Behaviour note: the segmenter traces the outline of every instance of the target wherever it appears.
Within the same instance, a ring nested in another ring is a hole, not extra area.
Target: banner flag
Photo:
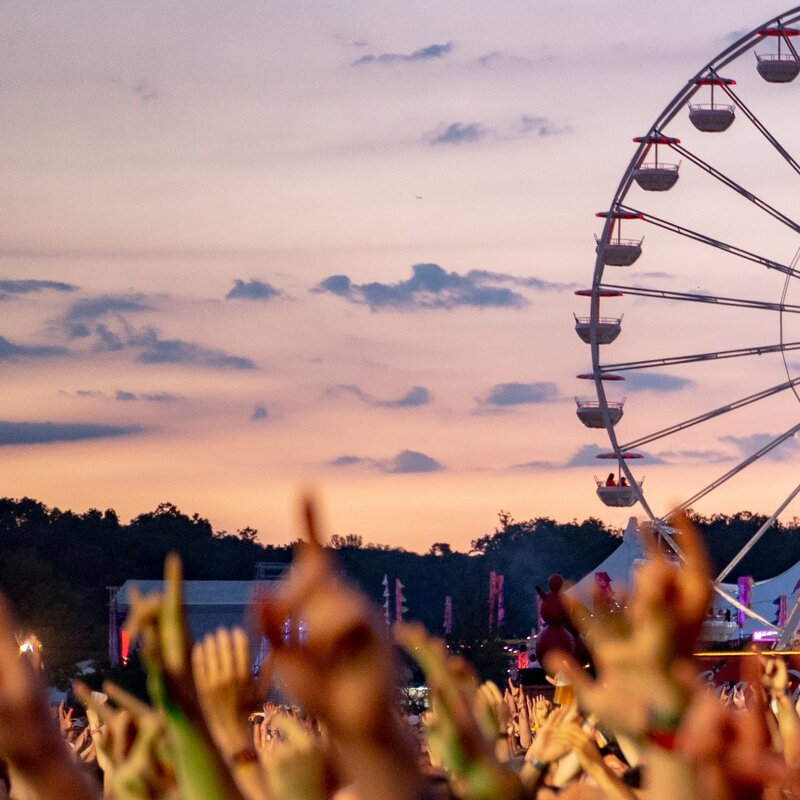
[[[499,573],[496,577],[497,611],[497,627],[499,628],[504,625],[505,612],[504,607],[504,575]]]
[[[404,586],[399,579],[395,579],[395,621],[403,621],[404,617],[404,613],[408,611],[408,609],[405,605],[406,599],[402,591]]]
[[[787,596],[782,594],[773,602],[777,606],[776,613],[776,619],[775,621],[777,626],[782,628],[787,624],[788,608]]]
[[[443,631],[445,636],[452,635],[453,617],[453,609],[452,596],[448,595],[445,597],[444,608],[444,614]]]
[[[740,576],[738,579],[738,599],[741,604],[747,608],[751,608],[751,590],[754,582],[752,576]],[[737,610],[737,623],[739,628],[743,628],[746,620],[746,615],[742,610]]]

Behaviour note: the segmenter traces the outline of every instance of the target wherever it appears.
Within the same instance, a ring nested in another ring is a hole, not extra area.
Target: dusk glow
[[[598,517],[621,528],[638,508],[605,508],[593,483],[615,465],[594,458],[609,449],[606,433],[581,426],[573,398],[594,396],[593,384],[574,377],[591,369],[590,349],[575,336],[573,314],[588,315],[589,301],[574,291],[590,287],[601,220],[640,137],[688,78],[733,41],[785,6],[774,1],[653,4],[552,1],[274,4],[175,0],[170,3],[12,5],[5,9],[1,51],[4,138],[0,211],[0,431],[2,494],[76,510],[113,507],[124,520],[169,501],[229,532],[252,525],[264,544],[294,540],[296,497],[307,486],[319,491],[328,531],[424,551],[435,541],[461,548],[494,528],[501,507],[518,519]],[[797,398],[787,392],[642,448],[646,458],[632,465],[657,513],[686,498],[797,421]],[[637,370],[607,389],[610,400],[626,400],[617,435],[626,442],[788,379],[779,353]],[[778,343],[778,317],[763,311],[626,296],[602,300],[601,313],[623,317],[621,337],[603,354],[608,364]],[[641,220],[624,220],[622,236],[645,237],[640,260],[603,276],[606,282],[780,302],[785,275],[681,238]],[[625,202],[788,266],[798,250],[798,236],[684,159],[676,187],[655,197],[634,187]],[[742,117],[724,134],[698,133],[682,110],[664,133],[795,219],[798,178]],[[794,439],[696,505],[703,513],[749,511],[771,514],[792,488],[800,446]],[[797,85],[770,85],[760,78],[751,52],[726,69],[739,95],[790,150],[798,138]],[[784,341],[800,341],[800,323],[788,319]],[[789,353],[790,375],[797,378],[800,353]],[[800,304],[800,293],[790,288],[785,302]]]

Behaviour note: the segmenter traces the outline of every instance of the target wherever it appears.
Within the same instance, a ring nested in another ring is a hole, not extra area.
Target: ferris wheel
[[[588,299],[588,315],[575,317],[576,334],[590,347],[591,370],[577,376],[595,390],[592,398],[576,398],[578,419],[589,429],[605,430],[610,447],[595,456],[612,466],[608,479],[596,478],[598,499],[612,508],[640,505],[655,531],[680,555],[670,522],[679,512],[725,497],[729,503],[745,486],[768,485],[775,510],[748,543],[715,578],[715,590],[737,608],[741,605],[722,582],[800,493],[800,476],[791,463],[800,427],[800,353],[792,365],[792,352],[800,349],[800,209],[796,200],[800,186],[800,164],[788,151],[800,135],[797,87],[787,87],[800,73],[800,5],[768,21],[738,39],[690,78],[645,132],[632,137],[636,146],[609,207],[596,215],[604,222],[596,240],[596,259],[591,287],[575,293]],[[665,495],[664,486],[645,485],[639,466],[650,464],[687,465]]]

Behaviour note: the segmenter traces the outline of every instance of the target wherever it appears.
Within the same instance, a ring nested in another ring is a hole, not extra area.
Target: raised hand
[[[278,592],[262,601],[262,620],[264,631],[272,643],[272,663],[277,684],[309,713],[324,723],[341,756],[338,767],[345,772],[351,771],[364,798],[381,796],[386,800],[405,800],[417,795],[420,780],[414,747],[395,709],[395,665],[384,622],[360,594],[337,580],[329,556],[321,546],[313,507],[307,502],[303,508],[308,540],[298,546],[290,575]],[[297,626],[302,619],[305,627],[305,637],[293,636],[286,642],[283,633],[284,623],[288,618]]]
[[[249,709],[256,705],[257,687],[251,675],[249,646],[246,634],[241,628],[227,629],[221,628],[214,634],[208,633],[192,650],[192,669],[201,707],[210,731],[218,748],[232,768],[233,777],[243,795],[250,800],[260,800],[268,795],[267,786],[259,766],[247,719]]]
[[[433,710],[426,716],[425,730],[429,748],[435,760],[445,768],[454,791],[460,797],[469,800],[515,799],[521,796],[522,786],[516,775],[503,767],[496,753],[495,744],[500,733],[492,708],[505,707],[497,687],[485,687],[482,692],[473,672],[463,660],[448,654],[442,641],[428,635],[420,624],[395,625],[395,636],[399,643],[425,672]]]
[[[575,720],[568,724],[562,725],[556,733],[556,739],[574,753],[581,767],[588,776],[593,779],[608,800],[636,800],[637,796],[630,787],[626,786],[614,772],[606,765],[600,752],[595,742],[594,736]]]
[[[294,718],[287,716],[281,716],[270,723],[280,737],[272,740],[274,745],[265,749],[262,761],[265,768],[271,800],[324,800],[328,793],[327,759],[323,751],[319,738],[315,737]]]
[[[59,728],[51,715],[40,671],[36,670],[25,652],[21,654],[15,633],[15,621],[4,597],[0,596],[0,757],[8,762],[12,776],[12,783],[17,782],[27,787],[38,800],[85,800],[99,797],[99,789],[93,785],[80,766],[70,755],[62,739]]]
[[[154,594],[142,597],[136,593],[131,596],[131,610],[126,624],[133,640],[138,639],[143,663],[147,671],[148,691],[155,706],[162,710],[173,755],[177,781],[184,800],[228,800],[241,797],[228,767],[214,744],[201,709],[190,665],[190,639],[183,611],[182,568],[178,554],[170,553],[166,558],[164,571],[165,591],[163,595]]]
[[[146,798],[178,798],[177,785],[168,749],[163,715],[140,701],[111,682],[106,682],[104,689],[117,705],[117,709],[102,701],[83,684],[75,683],[75,693],[87,709],[87,715],[99,721],[99,726],[94,736],[100,764],[104,772],[105,791],[116,800],[142,800]]]
[[[587,611],[571,602],[571,615],[586,637],[596,665],[597,680],[590,679],[574,659],[557,654],[548,659],[549,668],[555,672],[562,672],[574,686],[583,707],[597,714],[600,720],[614,729],[640,740],[664,743],[672,738],[694,690],[693,671],[689,658],[708,606],[711,590],[706,558],[699,536],[687,522],[682,520],[680,542],[685,554],[685,563],[678,565],[671,563],[648,536],[644,539],[648,552],[648,560],[637,572],[636,588],[625,610],[590,620]]]

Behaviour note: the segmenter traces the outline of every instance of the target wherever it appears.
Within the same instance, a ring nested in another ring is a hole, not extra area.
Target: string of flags
[[[406,600],[403,591],[404,586],[399,579],[395,579],[395,620],[402,622],[404,618],[404,615],[408,610],[405,604]]]
[[[385,623],[388,628],[391,624],[390,611],[390,595],[388,574],[385,574],[383,578],[383,595],[384,601],[383,606]]]
[[[403,583],[399,579],[395,579],[394,586],[394,621],[404,621],[404,616],[408,611],[406,604],[406,598],[403,591],[405,587]],[[382,581],[383,591],[383,603],[384,619],[388,628],[392,623],[392,596],[388,574],[385,574]]]
[[[489,577],[489,630],[491,631],[495,626],[495,620],[497,629],[503,626],[505,616],[503,591],[504,589],[504,575],[491,570]]]

